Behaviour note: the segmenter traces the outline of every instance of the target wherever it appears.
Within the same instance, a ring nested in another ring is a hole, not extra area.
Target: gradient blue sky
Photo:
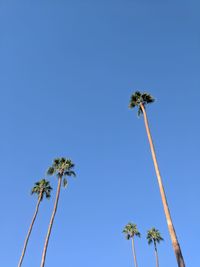
[[[12,267],[17,265],[26,233],[36,204],[36,198],[29,195],[34,182],[44,177],[46,170],[56,156],[70,157],[76,164],[77,179],[70,178],[68,189],[61,191],[59,206],[49,245],[46,267],[64,266],[79,267],[133,266],[131,251],[131,243],[125,240],[121,232],[125,224],[131,221],[136,222],[143,238],[135,240],[139,266],[155,266],[153,247],[149,247],[145,239],[147,229],[153,226],[159,229],[166,241],[159,245],[160,267],[177,266],[168,233],[146,135],[142,118],[138,119],[135,111],[129,111],[128,104],[131,93],[138,89],[150,92],[156,99],[156,103],[148,107],[148,114],[169,204],[187,267],[197,267],[199,263],[199,239],[200,235],[199,194],[200,189],[199,168],[200,129],[199,124],[200,72],[200,34],[199,1],[119,0],[56,0],[28,1],[0,0],[0,111],[1,133],[0,143],[1,177],[0,181],[1,191],[0,197],[1,209],[0,233],[1,239],[0,266]],[[41,255],[48,224],[54,201],[57,182],[52,176],[53,195],[50,201],[43,201],[30,241],[23,267],[40,267]]]

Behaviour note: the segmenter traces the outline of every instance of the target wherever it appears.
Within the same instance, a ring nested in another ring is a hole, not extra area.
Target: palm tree
[[[67,181],[65,177],[68,176],[75,176],[75,172],[73,171],[74,165],[74,163],[69,159],[64,158],[62,157],[63,158],[58,158],[54,160],[52,166],[48,169],[47,174],[50,175],[56,175],[58,179],[58,183],[56,197],[52,214],[49,225],[47,235],[46,237],[44,246],[43,251],[41,263],[40,267],[44,267],[45,263],[47,249],[50,236],[54,220],[57,209],[60,193],[61,185],[63,181],[63,186],[66,187],[67,185]]]
[[[38,196],[38,200],[36,206],[36,207],[33,218],[32,219],[31,224],[29,228],[28,233],[25,240],[24,245],[20,259],[18,265],[18,267],[21,267],[26,250],[29,238],[30,237],[33,226],[38,213],[39,207],[40,204],[44,197],[44,196],[48,199],[49,199],[51,195],[51,191],[52,189],[48,180],[43,179],[35,183],[35,186],[32,188],[31,193],[31,194],[35,194]]]
[[[179,267],[185,267],[185,265],[181,250],[176,234],[175,229],[173,225],[172,220],[165,193],[159,168],[153,143],[151,135],[146,112],[146,105],[154,102],[154,99],[150,94],[146,93],[142,93],[138,91],[136,91],[131,97],[131,98],[129,106],[131,108],[138,107],[138,115],[139,115],[143,114],[144,118],[145,126],[150,146],[152,156],[158,183],[162,201],[166,218],[169,231],[173,247],[177,261]]]
[[[128,223],[124,228],[123,232],[126,236],[126,238],[127,240],[132,239],[132,249],[134,261],[135,267],[138,267],[138,265],[137,261],[135,248],[134,241],[134,236],[140,237],[141,235],[137,228],[137,225],[132,223]]]
[[[147,236],[148,244],[150,245],[152,242],[154,245],[155,254],[156,260],[156,267],[159,267],[158,253],[157,250],[157,243],[161,243],[159,242],[164,240],[163,239],[161,235],[157,229],[153,228],[147,231]]]

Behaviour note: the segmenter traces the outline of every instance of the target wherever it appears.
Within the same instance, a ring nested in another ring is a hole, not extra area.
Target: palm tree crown
[[[137,91],[133,94],[132,94],[129,105],[129,109],[130,108],[138,107],[138,117],[142,112],[141,106],[142,104],[145,108],[145,106],[150,103],[152,103],[156,100],[149,94],[144,92],[144,93],[139,92],[141,91]]]
[[[59,177],[57,178],[62,178],[64,176],[76,176],[75,172],[73,170],[74,166],[75,166],[73,162],[69,159],[67,159],[63,157],[59,158],[54,159],[52,166],[47,170],[47,174],[49,175],[53,175],[55,174]],[[65,177],[63,180],[63,186],[66,187],[67,185],[67,181]]]
[[[52,187],[50,186],[50,182],[44,179],[41,180],[35,183],[35,186],[32,188],[31,193],[32,194],[37,194],[39,199],[40,196],[42,201],[44,194],[47,199],[49,199],[51,197],[51,193]]]
[[[161,235],[160,233],[157,229],[153,228],[149,230],[148,229],[147,236],[148,244],[151,244],[153,242],[154,244],[159,243],[164,240]]]
[[[137,225],[132,223],[128,223],[124,228],[123,232],[126,236],[127,240],[130,240],[128,239],[135,237],[133,236],[137,236],[140,237],[141,235],[137,228]]]

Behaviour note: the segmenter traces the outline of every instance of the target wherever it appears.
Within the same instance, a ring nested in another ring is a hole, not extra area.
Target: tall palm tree
[[[138,115],[139,115],[143,114],[144,118],[145,126],[150,146],[152,156],[158,183],[162,201],[166,218],[169,231],[174,251],[176,256],[177,262],[179,267],[185,267],[185,265],[181,250],[172,221],[169,208],[166,197],[159,168],[153,143],[151,135],[146,112],[146,105],[154,102],[154,99],[150,94],[146,93],[142,93],[138,91],[136,91],[131,97],[130,103],[129,106],[131,108],[138,107]]]
[[[132,249],[134,261],[135,267],[138,267],[137,259],[136,254],[134,240],[134,236],[140,237],[141,235],[137,228],[137,225],[132,223],[128,223],[124,228],[123,232],[125,235],[127,240],[131,239],[132,241]]]
[[[43,250],[42,258],[40,267],[44,267],[45,263],[46,256],[48,244],[52,228],[55,216],[57,209],[60,193],[61,185],[63,181],[63,186],[66,187],[67,185],[67,181],[66,176],[75,176],[75,172],[73,171],[74,165],[74,163],[69,159],[63,158],[62,156],[62,158],[58,158],[54,160],[52,166],[48,169],[47,174],[50,175],[56,175],[58,179],[58,183],[56,197],[53,210],[48,229]]]
[[[159,242],[164,240],[163,239],[160,233],[157,229],[153,228],[147,231],[147,236],[148,244],[150,245],[152,242],[154,245],[155,254],[156,260],[156,267],[159,267],[158,253],[157,250],[157,243],[161,243]]]
[[[43,179],[35,183],[35,186],[32,188],[31,193],[31,194],[35,194],[38,196],[38,200],[37,202],[35,211],[32,219],[31,224],[29,228],[28,233],[25,240],[22,252],[18,265],[18,267],[21,267],[26,250],[29,239],[35,220],[37,216],[40,204],[44,197],[44,196],[48,199],[49,199],[51,195],[51,191],[52,189],[48,180]]]

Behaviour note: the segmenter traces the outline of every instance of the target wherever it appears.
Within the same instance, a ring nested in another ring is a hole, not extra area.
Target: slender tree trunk
[[[162,180],[159,169],[155,151],[151,135],[150,130],[148,123],[148,119],[147,116],[146,111],[143,105],[141,104],[140,106],[142,110],[144,117],[145,126],[149,142],[153,160],[154,165],[159,187],[160,192],[163,205],[169,231],[173,247],[177,261],[179,267],[185,267],[185,265],[181,250],[172,221],[166,197],[163,185]]]
[[[134,238],[132,238],[132,249],[134,261],[135,267],[138,267],[136,255],[134,242]]]
[[[31,234],[34,223],[37,216],[38,210],[39,210],[39,206],[41,202],[42,194],[40,194],[38,199],[34,215],[32,219],[32,221],[28,231],[28,233],[25,240],[22,252],[18,265],[18,267],[21,267],[23,260],[26,250],[30,235]]]
[[[59,199],[61,184],[62,180],[62,176],[61,175],[58,179],[58,183],[56,197],[53,210],[49,225],[47,234],[43,250],[42,258],[40,267],[44,267],[45,263],[46,256],[48,244],[52,228],[55,216],[57,209]]]
[[[154,242],[155,255],[156,261],[156,267],[159,267],[159,264],[158,255],[156,243]]]

